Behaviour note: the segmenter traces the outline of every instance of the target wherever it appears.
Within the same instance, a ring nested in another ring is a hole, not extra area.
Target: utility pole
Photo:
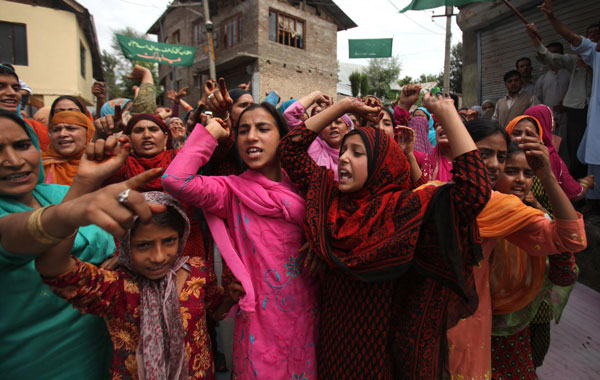
[[[215,57],[214,52],[213,38],[213,34],[212,34],[214,26],[211,20],[210,21],[210,16],[208,0],[204,0],[202,1],[204,8],[204,17],[207,34],[207,38],[209,50],[209,70],[210,78],[216,79]]]
[[[444,69],[443,84],[443,89],[445,93],[450,93],[450,67],[451,45],[451,39],[452,35],[451,30],[451,25],[453,13],[453,6],[446,6],[446,10],[445,14],[446,18],[446,30],[445,53]]]
[[[443,83],[443,93],[450,93],[450,71],[451,49],[451,39],[452,35],[451,30],[451,24],[453,13],[453,6],[445,6],[445,15],[436,15],[432,16],[433,18],[438,17],[446,17],[446,29],[445,52],[444,68]]]
[[[212,33],[214,28],[212,21],[210,20],[210,16],[208,0],[202,0],[203,10],[204,8],[204,13],[202,14],[191,8],[202,4],[200,2],[188,3],[183,4],[178,2],[169,5],[169,8],[184,7],[189,9],[193,13],[204,18],[205,23],[207,40],[209,49],[209,74],[211,79],[216,79],[215,57],[214,50],[213,37]]]

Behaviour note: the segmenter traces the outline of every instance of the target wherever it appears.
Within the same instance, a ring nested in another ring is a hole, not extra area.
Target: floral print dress
[[[71,271],[56,277],[43,279],[54,292],[85,314],[89,313],[103,317],[106,321],[113,345],[113,354],[111,367],[112,379],[138,379],[136,352],[139,340],[140,322],[140,297],[139,288],[134,275],[123,269],[113,271],[99,268],[76,258],[76,265]],[[179,296],[180,307],[185,335],[185,346],[189,362],[189,380],[206,380],[215,379],[211,347],[206,325],[206,310],[214,310],[221,302],[223,290],[217,283],[215,275],[201,258],[193,257],[188,260],[184,268],[190,272]]]

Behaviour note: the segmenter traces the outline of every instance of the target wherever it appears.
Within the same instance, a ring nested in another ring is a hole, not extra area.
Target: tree
[[[421,74],[419,78],[419,83],[435,82],[438,81],[438,75],[432,74]]]
[[[359,94],[361,82],[361,73],[357,71],[353,71],[349,77],[349,79],[351,86],[352,97],[357,97]]]
[[[361,95],[363,96],[367,96],[369,92],[369,80],[368,76],[364,73],[362,73],[360,79],[360,87]]]
[[[405,77],[399,80],[398,83],[401,87],[402,86],[409,84],[412,84],[413,82],[413,78],[410,76],[405,76]]]
[[[457,44],[453,46],[451,50],[450,69],[450,88],[451,92],[456,93],[462,94],[462,82],[463,74],[462,70],[463,66],[462,57],[462,42],[458,42]],[[443,70],[439,75],[437,81],[438,79],[439,84],[443,85]]]
[[[122,97],[122,91],[121,87],[117,84],[117,72],[119,63],[119,59],[115,56],[111,54],[106,50],[102,50],[102,56],[101,56],[103,71],[104,69],[105,86],[107,93],[107,99],[113,99]]]
[[[375,58],[370,60],[366,73],[369,79],[370,92],[379,97],[386,97],[390,98],[390,84],[397,82],[401,70],[401,66],[396,57],[392,57],[388,58]]]

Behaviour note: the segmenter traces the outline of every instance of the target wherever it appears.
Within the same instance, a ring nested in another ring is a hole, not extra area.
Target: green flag
[[[477,2],[490,1],[488,0],[412,0],[410,4],[400,11],[401,14],[409,10],[421,10],[435,8],[445,6],[461,6],[465,5],[469,3]]]
[[[162,43],[135,38],[117,34],[116,36],[123,53],[127,59],[154,62],[161,64],[183,66],[192,66],[196,50],[195,47]]]
[[[392,46],[393,38],[389,38],[385,39],[349,39],[349,58],[369,58],[392,57]]]

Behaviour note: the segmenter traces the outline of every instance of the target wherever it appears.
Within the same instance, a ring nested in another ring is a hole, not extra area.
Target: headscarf
[[[582,189],[580,184],[572,178],[565,163],[559,155],[554,145],[552,137],[553,121],[553,112],[551,108],[543,104],[528,108],[524,113],[524,115],[531,116],[538,120],[543,132],[542,140],[549,152],[551,168],[554,175],[557,179],[561,187],[569,198],[570,200],[580,194]]]
[[[424,107],[418,107],[417,110],[421,110],[422,111],[427,115],[428,119],[428,123],[429,127],[428,132],[428,138],[434,148],[437,144],[436,138],[435,123],[434,116]],[[413,114],[414,116],[414,111]]]
[[[533,119],[535,122],[537,129],[538,130],[534,132],[537,132],[539,136],[542,141],[545,134],[539,122],[539,120],[532,116],[526,115],[520,115],[511,120],[506,127],[506,131],[509,136],[513,133],[512,132],[516,126],[521,120],[526,119]]]
[[[49,115],[50,111],[50,107],[46,106],[45,106],[41,108],[33,115],[33,120],[40,122],[46,125],[48,122]]]
[[[179,241],[177,256],[168,272],[162,279],[152,280],[140,275],[136,275],[130,248],[131,230],[125,235],[119,239],[119,248],[118,263],[135,275],[140,294],[140,336],[136,354],[138,373],[139,377],[150,380],[167,379],[187,379],[189,362],[186,351],[184,338],[185,334],[181,313],[177,285],[177,271],[182,268],[189,258],[182,255],[190,230],[190,224],[181,204],[168,194],[161,192],[147,192],[143,194],[147,202],[159,204],[174,208],[180,215],[185,223],[184,231]]]
[[[357,128],[346,135],[345,139],[352,135],[359,135],[365,144],[368,160],[368,177],[362,189],[354,193],[345,193],[339,191],[331,170],[314,172],[321,178],[312,178],[307,195],[307,237],[318,254],[330,265],[364,281],[382,281],[397,278],[407,271],[410,266],[414,264],[413,259],[425,213],[437,189],[435,186],[427,186],[419,191],[411,191],[410,169],[409,162],[399,146],[381,130],[373,128]],[[430,273],[437,270],[445,271],[438,266],[434,269],[429,266],[424,265],[421,273]],[[435,273],[436,278],[456,278],[455,274],[443,273]],[[464,294],[464,289],[458,289],[457,293]]]
[[[26,122],[23,119],[19,113],[6,110],[0,108],[0,117],[7,117],[21,126],[32,141],[32,143],[39,152],[41,152],[39,140],[37,135],[33,128]],[[39,171],[37,185],[44,183],[45,177],[43,163],[41,156],[40,155]]]
[[[177,117],[173,116],[175,117],[170,117],[166,122],[165,124],[168,128],[172,122],[176,120],[180,120],[183,124],[183,120],[181,118]]]
[[[87,116],[89,119],[93,121],[93,117],[86,107],[82,104],[80,100],[75,97],[68,95],[62,95],[64,96],[60,96],[54,100],[50,108],[49,118],[48,121],[48,126],[55,114],[55,110],[54,109],[57,103],[62,100],[69,100],[73,102],[79,108],[80,112]]]
[[[477,111],[478,113],[478,118],[482,118],[483,116],[483,111],[481,106],[480,105],[476,105],[471,107],[469,107],[473,110]]]
[[[477,218],[481,237],[485,238],[496,239],[496,246],[492,260],[490,274],[490,289],[494,314],[507,314],[521,309],[535,299],[543,283],[546,269],[546,260],[544,256],[532,256],[506,240],[504,238],[524,227],[543,215],[542,211],[524,205],[520,199],[513,195],[505,194],[494,191],[490,200]]]
[[[314,160],[317,165],[325,167],[334,171],[334,178],[337,182],[338,176],[339,150],[330,146],[325,140],[318,136],[309,147],[308,150],[310,157]],[[349,117],[345,114],[339,118],[342,118],[348,129],[348,131],[352,130],[354,127],[353,123]]]
[[[123,166],[117,170],[105,184],[118,183],[142,173],[147,170],[160,167],[166,170],[176,155],[177,151],[173,149],[168,149],[152,157],[140,157],[134,152],[128,156]],[[171,136],[164,122],[158,117],[152,114],[146,113],[134,115],[130,120],[124,130],[124,134],[130,134],[135,124],[141,120],[149,120],[157,124],[168,136],[167,147],[171,146]],[[143,185],[142,191],[162,191],[162,186],[160,178],[156,178]]]
[[[115,110],[115,106],[119,105],[123,111],[124,107],[125,109],[126,104],[130,102],[131,101],[130,99],[122,98],[118,98],[105,102],[101,108],[100,117],[104,117],[110,114],[114,116]]]
[[[46,176],[46,183],[55,184],[70,185],[77,172],[79,163],[85,149],[80,152],[76,157],[65,157],[58,153],[51,143],[42,154],[43,163]],[[55,114],[51,120],[48,129],[50,129],[55,125],[63,123],[77,125],[86,128],[86,144],[90,142],[94,136],[95,130],[94,124],[85,114],[75,111],[64,111]]]
[[[233,101],[233,104],[235,104],[241,96],[245,95],[246,94],[251,95],[251,93],[249,91],[241,89],[242,88],[235,88],[233,89],[228,91],[229,93],[229,95]]]
[[[431,152],[434,147],[431,143],[429,139],[429,123],[425,117],[420,116],[416,116],[411,118],[408,122],[408,127],[415,131],[415,145],[414,149],[416,152],[420,152],[428,154]]]

